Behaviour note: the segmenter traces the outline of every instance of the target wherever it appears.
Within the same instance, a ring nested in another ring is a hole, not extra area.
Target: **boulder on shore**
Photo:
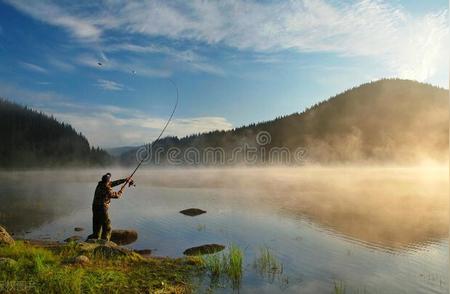
[[[197,216],[206,213],[206,211],[196,208],[191,208],[180,211],[180,213],[181,213],[188,216]]]
[[[218,244],[207,244],[199,246],[198,246],[187,249],[182,253],[185,255],[191,256],[196,255],[201,255],[212,254],[218,252],[219,252],[225,249],[225,246]]]
[[[76,257],[72,260],[72,262],[73,264],[86,265],[90,263],[90,261],[88,257],[84,255],[80,255]]]
[[[93,239],[89,239],[85,242],[78,243],[80,250],[86,254],[92,253],[94,255],[98,257],[107,258],[113,258],[123,256],[127,256],[138,260],[143,258],[139,254],[127,248],[122,247],[111,241]]]
[[[15,242],[14,240],[7,231],[4,227],[0,226],[0,246],[10,246],[15,244]]]
[[[124,230],[120,229],[122,230],[112,230],[111,236],[110,240],[115,243],[119,245],[127,245],[132,243],[136,241],[138,237],[137,231],[133,230]]]

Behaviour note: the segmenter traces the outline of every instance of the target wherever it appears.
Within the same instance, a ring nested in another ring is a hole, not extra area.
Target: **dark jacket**
[[[113,191],[112,187],[119,185],[127,181],[125,180],[127,179],[119,179],[121,180],[112,181],[107,184],[104,182],[100,181],[97,186],[96,188],[94,197],[93,202],[93,206],[98,207],[103,207],[107,209],[109,207],[110,201],[113,198],[119,198],[121,193]]]

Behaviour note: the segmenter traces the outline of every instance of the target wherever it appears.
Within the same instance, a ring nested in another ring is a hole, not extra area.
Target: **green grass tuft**
[[[230,282],[233,288],[239,288],[242,279],[243,273],[243,269],[244,255],[242,251],[238,246],[234,245],[230,245],[226,253],[219,253],[208,255],[202,257],[202,261],[206,269],[211,275],[211,281],[213,286],[218,284],[222,278]]]

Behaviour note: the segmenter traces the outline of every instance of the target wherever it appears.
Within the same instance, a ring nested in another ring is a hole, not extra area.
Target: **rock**
[[[91,254],[97,257],[104,258],[113,258],[123,256],[127,256],[132,258],[136,260],[141,260],[142,256],[131,250],[117,245],[117,244],[111,241],[91,239],[89,239],[85,242],[78,243],[79,249],[83,252],[87,254]]]
[[[0,257],[0,268],[9,268],[14,267],[17,262],[13,259],[5,257]]]
[[[74,231],[80,232],[78,231],[82,231],[85,229],[81,227],[76,227],[75,226]]]
[[[9,234],[6,230],[6,229],[1,226],[0,227],[0,246],[10,246],[15,244],[15,242],[14,240]]]
[[[81,236],[73,235],[75,236],[72,236],[64,240],[64,242],[75,242],[80,240],[81,238]]]
[[[147,257],[151,255],[152,251],[151,249],[144,249],[140,250],[135,250],[133,251],[144,257]]]
[[[225,246],[218,244],[207,244],[199,246],[190,248],[185,250],[183,253],[185,255],[191,256],[195,255],[199,255],[212,254],[218,252],[219,252],[225,249]]]
[[[206,213],[206,211],[196,208],[188,208],[190,209],[186,209],[179,212],[185,215],[191,216],[193,216],[191,217],[196,216]]]
[[[93,254],[104,258],[114,258],[116,257],[129,255],[133,252],[131,250],[121,247],[117,246],[99,245],[93,250]]]
[[[84,255],[80,255],[74,258],[72,263],[82,265],[86,265],[90,263],[90,261],[88,257]]]
[[[138,237],[137,231],[133,230],[112,230],[111,236],[110,240],[118,244],[119,245],[127,245],[132,243],[136,241]]]

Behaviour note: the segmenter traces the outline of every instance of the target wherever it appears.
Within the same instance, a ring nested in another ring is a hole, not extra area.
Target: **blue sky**
[[[43,111],[71,124],[85,135],[93,145],[107,147],[139,144],[150,141],[158,134],[175,102],[175,90],[169,79],[175,80],[180,92],[180,105],[166,134],[180,136],[216,129],[227,129],[296,112],[351,87],[384,77],[401,77],[430,83],[448,88],[448,1],[386,1],[376,0],[354,1],[320,0],[276,1],[50,1],[0,0],[0,95]]]

